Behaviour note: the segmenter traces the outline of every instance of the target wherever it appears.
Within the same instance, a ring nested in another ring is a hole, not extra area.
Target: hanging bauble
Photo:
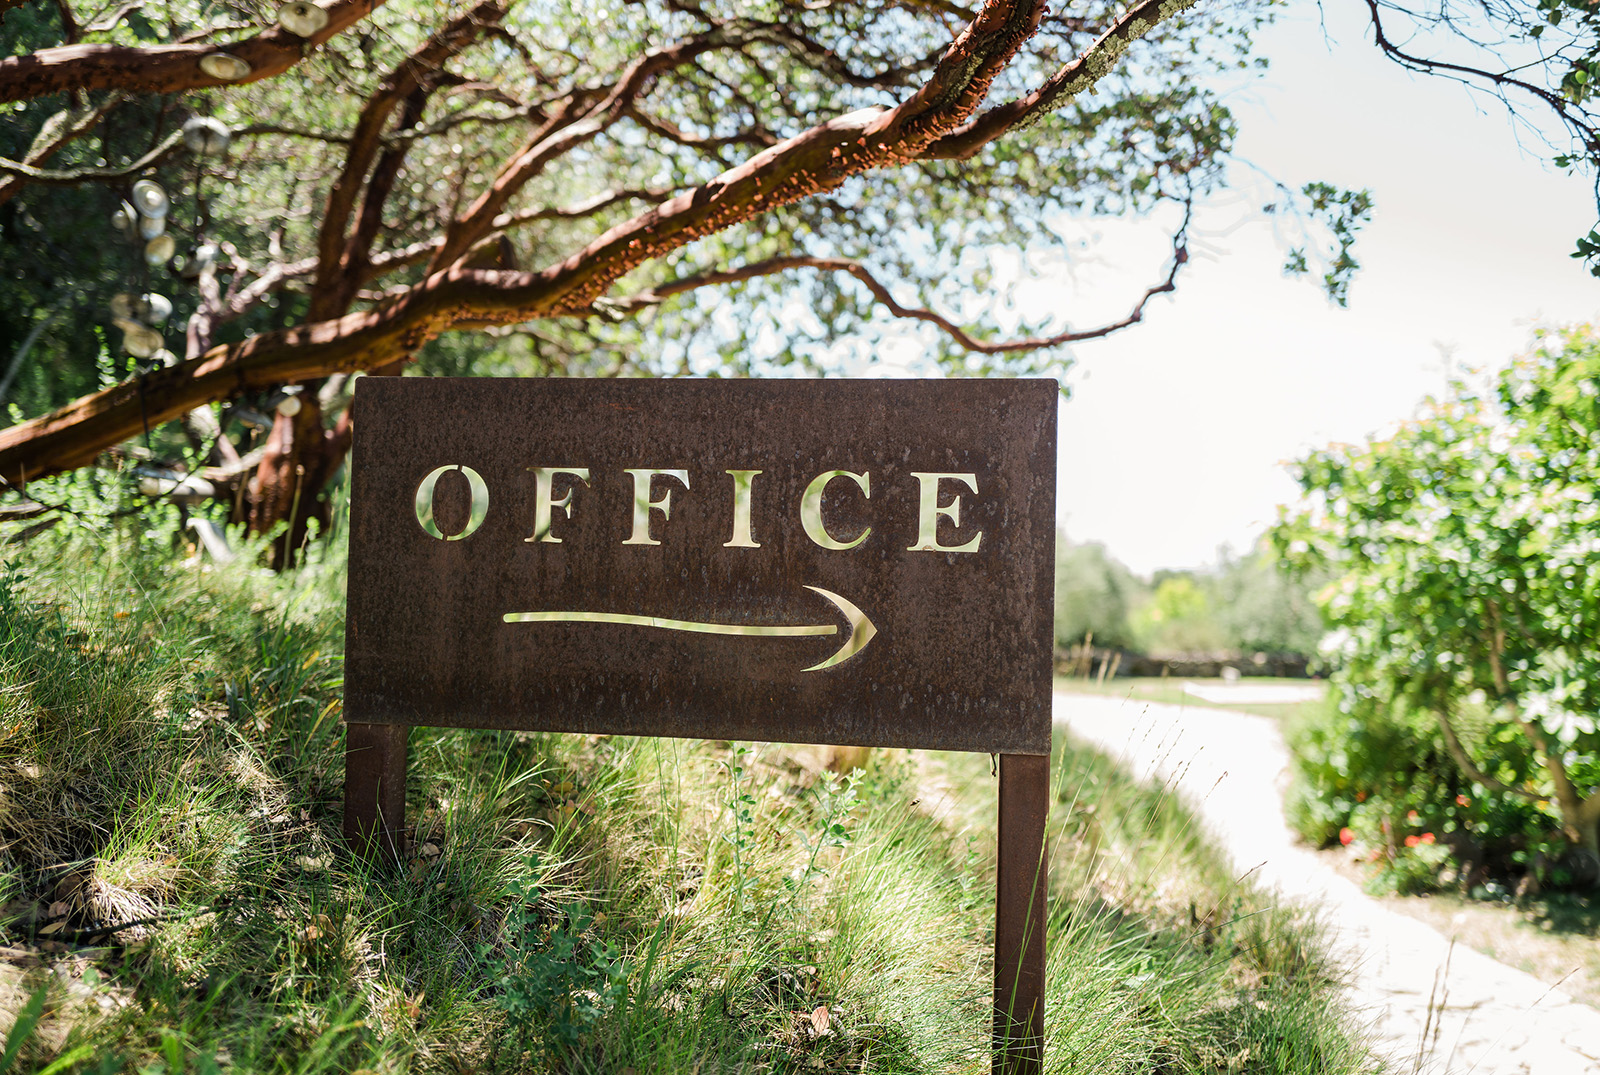
[[[277,404],[276,411],[279,415],[292,418],[298,414],[302,408],[302,403],[297,395],[288,395]]]
[[[141,216],[139,219],[138,230],[141,237],[146,240],[153,240],[165,232],[166,219],[162,217],[147,217]]]
[[[248,76],[252,70],[251,65],[243,59],[225,52],[216,52],[208,54],[200,59],[199,66],[209,76],[227,82],[236,82]]]
[[[148,325],[154,326],[162,324],[170,317],[173,309],[171,301],[164,296],[156,293],[147,293],[141,297],[140,303],[135,312],[138,319]]]
[[[159,184],[150,180],[141,180],[133,184],[131,202],[142,217],[160,219],[167,216],[170,205],[168,197]]]
[[[276,21],[287,31],[300,37],[308,38],[327,26],[329,22],[329,16],[325,10],[307,0],[292,0],[279,7],[276,13]]]
[[[113,228],[125,238],[131,240],[134,236],[137,226],[139,215],[131,203],[124,200],[113,214],[111,220]]]
[[[194,116],[185,122],[182,129],[185,146],[192,152],[202,155],[221,155],[227,151],[231,138],[231,130],[219,121],[209,117]]]
[[[147,358],[162,348],[164,343],[162,335],[155,330],[136,321],[118,318],[112,323],[123,332],[123,349],[129,354],[138,358]]]
[[[183,262],[178,274],[185,279],[196,279],[215,269],[218,251],[215,244],[203,243]]]
[[[176,251],[176,244],[170,235],[164,234],[150,240],[145,246],[144,253],[146,262],[153,267],[161,266],[170,261]]]

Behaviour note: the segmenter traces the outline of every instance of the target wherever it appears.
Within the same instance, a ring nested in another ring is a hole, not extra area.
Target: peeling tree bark
[[[61,92],[111,89],[156,94],[248,83],[279,75],[300,61],[308,52],[367,16],[385,0],[336,0],[323,6],[329,17],[329,24],[307,39],[276,26],[250,38],[222,44],[193,43],[138,48],[103,44],[76,44],[0,59],[0,102],[24,100]],[[208,75],[198,66],[202,56],[225,51],[247,62],[252,70],[244,78],[231,82]]]

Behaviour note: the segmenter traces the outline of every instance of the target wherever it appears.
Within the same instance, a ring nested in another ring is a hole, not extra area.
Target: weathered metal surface
[[[346,844],[370,857],[380,855],[394,860],[403,852],[408,727],[404,725],[351,723],[347,726],[344,831]]]
[[[1034,1075],[1041,1070],[1043,1054],[1047,875],[1044,857],[1044,835],[1049,806],[1049,757],[1002,754],[999,762],[999,826],[995,944],[994,1039],[993,1075]]]
[[[356,387],[345,714],[348,721],[940,748],[1041,755],[1048,752],[1053,580],[1056,383],[1048,380],[848,381],[640,381],[365,378]]]

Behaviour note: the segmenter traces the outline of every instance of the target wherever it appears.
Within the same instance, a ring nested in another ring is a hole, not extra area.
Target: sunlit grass
[[[992,960],[995,783],[986,757],[882,750],[846,777],[822,769],[818,751],[763,745],[435,729],[412,731],[408,856],[370,864],[348,856],[340,842],[342,603],[338,562],[280,578],[240,565],[203,571],[65,544],[14,562],[0,628],[0,898],[4,904],[0,999],[46,988],[51,1003],[20,1049],[25,1071],[87,1047],[70,1071],[535,1072],[987,1071]],[[1231,874],[1171,795],[1133,784],[1102,756],[1061,743],[1054,758],[1047,1066],[1051,1072],[1353,1072],[1366,1065],[1307,916],[1274,904]]]

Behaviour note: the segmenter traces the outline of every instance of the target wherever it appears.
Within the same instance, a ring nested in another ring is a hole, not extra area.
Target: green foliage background
[[[1317,451],[1299,464],[1309,506],[1283,520],[1273,537],[1285,556],[1336,578],[1321,596],[1338,665],[1335,684],[1346,735],[1302,742],[1312,782],[1340,803],[1319,825],[1323,833],[1349,807],[1349,787],[1385,796],[1395,810],[1417,809],[1443,832],[1480,824],[1491,841],[1526,836],[1532,809],[1545,825],[1594,850],[1600,780],[1600,653],[1593,644],[1600,627],[1600,348],[1593,329],[1584,326],[1542,336],[1538,346],[1477,388],[1462,382],[1387,439]],[[1453,793],[1493,807],[1505,820],[1449,817]],[[1452,728],[1463,746],[1458,766],[1441,760]],[[1409,747],[1391,751],[1385,737],[1403,727]]]

